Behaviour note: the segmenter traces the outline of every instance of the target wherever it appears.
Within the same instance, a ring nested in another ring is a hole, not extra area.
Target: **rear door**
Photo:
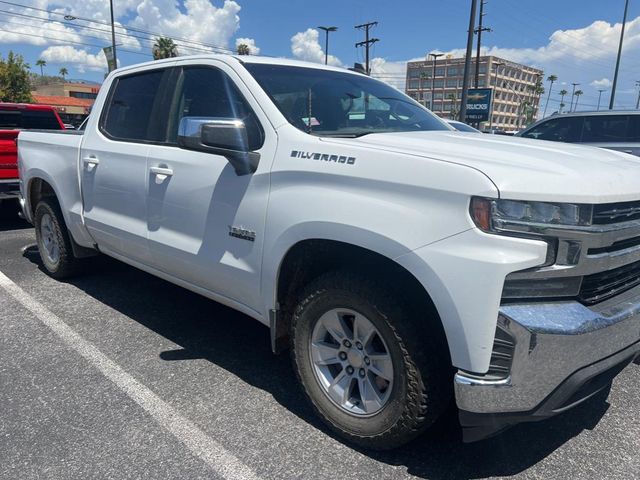
[[[260,270],[269,184],[269,173],[276,146],[275,133],[249,91],[232,69],[222,62],[211,61],[206,65],[186,61],[176,68],[177,74],[169,123],[167,145],[150,145],[147,164],[148,196],[148,238],[153,261],[156,268],[179,279],[241,303],[257,311],[260,307]],[[179,120],[185,116],[205,118],[241,118],[247,126],[251,150],[259,152],[261,157],[257,172],[239,177],[223,155],[181,149],[176,145]]]
[[[146,195],[147,169],[146,160],[150,145],[161,140],[166,129],[166,114],[167,102],[163,100],[162,94],[171,70],[150,68],[130,75],[122,76],[114,80],[99,119],[87,130],[80,154],[80,163],[84,213],[87,228],[101,249],[139,262],[148,263],[149,255],[147,240],[147,208]]]

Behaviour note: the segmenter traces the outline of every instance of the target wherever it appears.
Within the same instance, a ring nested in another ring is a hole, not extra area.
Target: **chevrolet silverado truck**
[[[48,129],[59,130],[64,129],[63,123],[53,107],[45,105],[6,103],[0,103],[0,201],[7,199],[15,199],[19,197],[19,184],[17,164],[17,149],[16,140],[20,131],[28,129]]]
[[[640,353],[640,163],[634,156],[588,147],[458,132],[397,89],[359,73],[338,68],[272,58],[205,55],[164,60],[115,70],[107,78],[84,131],[65,133],[21,132],[18,144],[22,209],[34,226],[43,267],[55,278],[69,277],[83,268],[84,258],[100,252],[245,313],[269,327],[273,352],[290,350],[296,375],[310,403],[327,425],[346,440],[373,449],[395,448],[427,430],[455,400],[466,441],[481,440],[517,423],[544,419],[579,404],[610,385],[613,378]]]

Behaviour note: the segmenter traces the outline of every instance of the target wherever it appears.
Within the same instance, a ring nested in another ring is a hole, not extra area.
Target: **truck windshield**
[[[432,113],[391,86],[364,75],[310,68],[276,65],[248,63],[244,65],[270,97],[281,112],[292,125],[305,132],[320,136],[356,137],[371,133],[440,130],[451,130]]]

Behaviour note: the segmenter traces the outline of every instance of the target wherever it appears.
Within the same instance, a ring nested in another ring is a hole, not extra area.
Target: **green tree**
[[[41,76],[44,76],[43,69],[47,64],[45,60],[41,59],[40,59],[35,62],[38,67],[39,65],[41,72]]]
[[[578,106],[579,97],[584,93],[582,90],[578,90],[575,92],[576,100],[574,108],[574,111],[578,110],[577,109],[577,104]]]
[[[568,93],[569,92],[565,89],[563,89],[558,93],[561,95],[561,99],[560,104],[559,113],[562,113],[564,106],[566,106],[564,102],[564,98]]]
[[[248,45],[243,43],[239,43],[237,47],[237,54],[240,55],[250,55],[250,49]]]
[[[68,75],[68,71],[67,68],[63,67],[59,69],[59,75],[64,79],[62,80],[66,80],[66,76]]]
[[[558,77],[557,76],[552,74],[547,78],[547,82],[548,80],[550,84],[549,86],[548,95],[543,113],[543,119],[546,115],[547,109],[550,98],[552,92],[553,84],[557,81]]]
[[[176,45],[172,39],[167,37],[160,37],[156,39],[156,40],[152,48],[152,53],[154,60],[177,57],[179,55],[178,50]]]
[[[0,101],[4,102],[21,103],[28,103],[33,102],[29,77],[29,66],[24,60],[23,56],[9,51],[6,61],[3,57],[0,57]]]

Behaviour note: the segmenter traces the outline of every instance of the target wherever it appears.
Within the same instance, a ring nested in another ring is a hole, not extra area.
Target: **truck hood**
[[[603,203],[640,200],[640,158],[625,154],[599,148],[536,140],[484,134],[443,131],[372,134],[355,139],[357,143],[380,149],[420,156],[464,165],[481,171],[496,185],[502,198],[583,203]]]

